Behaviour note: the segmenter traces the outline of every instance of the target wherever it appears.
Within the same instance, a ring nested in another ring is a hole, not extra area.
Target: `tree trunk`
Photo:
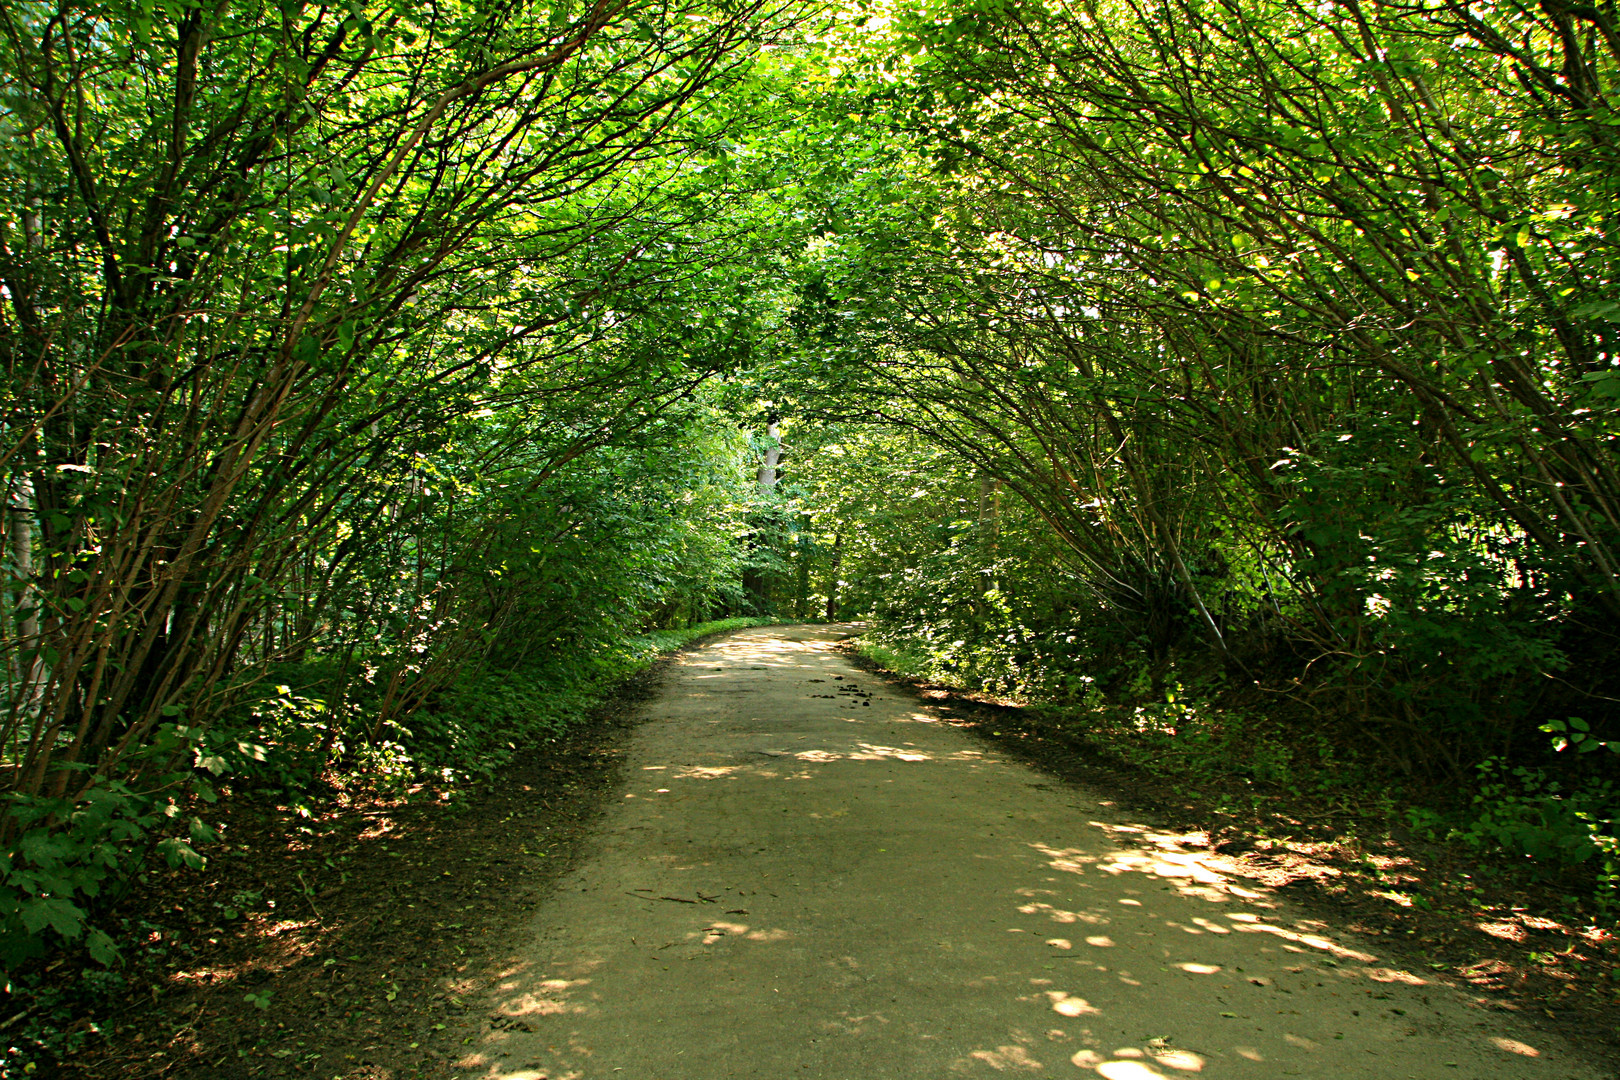
[[[757,477],[758,487],[761,495],[768,496],[774,491],[778,478],[778,467],[781,452],[780,439],[780,423],[773,419],[768,424],[766,435],[771,441],[765,450],[763,462],[758,470]]]
[[[834,538],[831,563],[827,588],[826,617],[828,621],[836,621],[838,617],[839,574],[841,561],[841,533],[835,533]]]
[[[979,487],[977,513],[981,567],[979,574],[978,594],[981,599],[995,587],[993,566],[996,558],[999,533],[1001,482],[982,472],[977,483]]]
[[[41,654],[40,621],[38,607],[40,595],[34,584],[34,492],[31,480],[25,475],[17,478],[9,502],[11,555],[16,576],[21,583],[16,602],[24,613],[18,622],[17,657],[17,700],[32,708],[39,703],[48,674]]]

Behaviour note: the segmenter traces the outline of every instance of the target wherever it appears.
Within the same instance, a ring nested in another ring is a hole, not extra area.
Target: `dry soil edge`
[[[1101,1076],[1108,1080],[1302,1077],[1592,1080],[1609,1075],[1574,1049],[1379,956],[1379,947],[1211,869],[1204,856],[1125,818],[1087,791],[1058,785],[948,726],[908,693],[858,671],[828,646],[849,631],[825,626],[743,630],[680,656],[637,730],[594,846],[522,932],[460,1064],[460,1075],[498,1080],[653,1080],[938,1078],[955,1075]]]

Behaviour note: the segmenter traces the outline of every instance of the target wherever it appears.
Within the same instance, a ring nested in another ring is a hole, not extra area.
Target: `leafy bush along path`
[[[534,912],[488,992],[454,1029],[471,1041],[456,1065],[468,1080],[815,1078],[1028,1075],[1126,1077],[1534,1078],[1576,1080],[1611,1075],[1558,1039],[1494,1012],[1390,957],[1384,944],[1307,915],[1268,890],[1212,869],[1206,853],[1123,815],[1093,792],[1061,785],[956,730],[911,694],[860,674],[833,650],[837,627],[742,631],[685,656],[626,749],[617,799],[600,820],[595,849]]]
[[[342,1077],[346,1080],[403,1080],[440,1076],[463,1048],[454,1030],[516,916],[532,908],[566,866],[599,811],[637,703],[656,687],[663,664],[645,666],[601,700],[590,718],[550,742],[527,747],[489,783],[450,802],[360,796],[308,801],[303,811],[243,797],[225,801],[225,843],[211,850],[207,871],[153,873],[114,913],[125,921],[125,966],[111,971],[54,963],[29,1002],[5,1024],[12,1049],[0,1076],[45,1075],[108,1078]],[[762,621],[737,620],[658,635],[654,645],[673,650],[709,630]]]

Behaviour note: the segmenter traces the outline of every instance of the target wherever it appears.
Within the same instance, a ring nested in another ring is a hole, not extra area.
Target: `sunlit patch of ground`
[[[1354,928],[1408,954],[1409,968],[1471,988],[1488,1007],[1535,1015],[1585,1044],[1606,1043],[1620,1056],[1620,941],[1613,917],[1578,911],[1559,884],[1529,880],[1443,846],[1414,840],[1375,812],[1319,803],[1281,790],[1236,786],[1224,791],[1202,776],[1194,784],[1210,790],[1207,797],[1189,794],[1176,779],[1147,774],[1101,756],[1078,729],[1046,727],[1040,713],[1018,707],[1022,704],[884,673],[884,677],[916,687],[925,699],[944,708],[947,723],[972,730],[1003,751],[1106,794],[1100,804],[1161,822],[1141,825],[1133,840],[1143,851],[1130,862],[1137,867],[1186,866],[1226,879],[1206,886],[1243,899],[1243,888],[1263,885],[1299,902],[1324,904]],[[847,645],[843,651],[870,672],[873,667]]]

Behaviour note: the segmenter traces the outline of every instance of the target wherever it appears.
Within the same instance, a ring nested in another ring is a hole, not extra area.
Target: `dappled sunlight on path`
[[[1595,1078],[1563,1049],[1468,1006],[1459,996],[1237,879],[1207,849],[1120,817],[1094,797],[1044,779],[949,727],[903,692],[856,672],[826,646],[836,629],[802,627],[742,632],[686,657],[639,732],[595,853],[568,877],[514,954],[465,1060],[462,1075],[497,1080],[706,1080],[797,1077],[1095,1076],[1110,1080],[1178,1077]]]

